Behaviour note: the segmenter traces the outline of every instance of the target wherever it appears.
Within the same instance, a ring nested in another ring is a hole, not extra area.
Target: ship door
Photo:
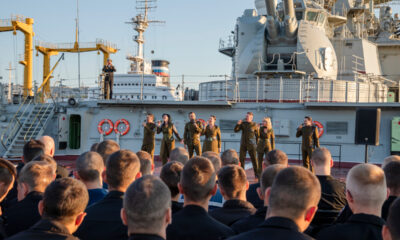
[[[69,145],[70,149],[80,149],[81,141],[81,116],[79,115],[70,115],[69,128]]]

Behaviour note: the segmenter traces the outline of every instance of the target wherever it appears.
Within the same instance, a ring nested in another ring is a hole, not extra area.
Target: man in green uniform
[[[141,150],[144,151],[149,152],[147,153],[151,154],[152,159],[154,159],[154,157],[155,139],[156,125],[154,122],[154,115],[152,114],[147,114],[146,121],[147,122],[143,122],[144,132],[142,145]]]
[[[320,147],[318,130],[316,126],[312,124],[312,119],[309,115],[304,118],[304,123],[298,127],[296,135],[296,137],[298,137],[302,136],[302,154],[303,166],[307,168],[311,171],[313,171],[312,166],[310,163],[310,160],[313,150]]]
[[[259,178],[258,172],[258,167],[257,158],[257,154],[256,152],[259,135],[258,127],[256,123],[252,121],[253,119],[253,113],[249,111],[246,115],[245,121],[239,120],[233,131],[237,132],[242,131],[240,149],[240,159],[241,165],[244,169],[245,163],[246,152],[248,152],[250,156],[252,162],[253,168],[254,173],[257,178]]]
[[[190,121],[185,125],[183,139],[184,137],[184,143],[187,147],[188,148],[189,158],[192,158],[194,154],[194,150],[195,151],[197,156],[201,156],[201,149],[200,136],[203,131],[203,125],[200,121],[196,121],[196,116],[194,112],[189,112],[189,117]]]

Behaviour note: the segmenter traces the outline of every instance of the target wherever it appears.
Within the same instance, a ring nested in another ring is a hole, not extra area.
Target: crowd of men
[[[371,164],[359,164],[350,169],[344,183],[330,175],[333,162],[330,152],[325,148],[315,148],[310,156],[310,162],[313,171],[303,166],[289,166],[288,157],[284,152],[276,149],[268,152],[261,162],[259,182],[250,185],[240,157],[235,150],[229,149],[219,154],[213,151],[206,151],[192,158],[186,149],[179,147],[170,150],[168,161],[162,168],[158,177],[154,175],[153,155],[143,150],[136,153],[119,147],[115,141],[107,140],[93,145],[89,151],[81,154],[77,159],[72,172],[58,164],[53,158],[55,151],[54,142],[51,137],[45,136],[40,139],[27,142],[24,147],[22,161],[17,167],[5,159],[0,159],[0,239],[18,240],[23,239],[66,239],[99,240],[104,239],[167,240],[195,239],[334,239],[371,239],[400,240],[400,156],[391,156],[385,159],[381,167]],[[241,129],[253,127],[249,125]]]

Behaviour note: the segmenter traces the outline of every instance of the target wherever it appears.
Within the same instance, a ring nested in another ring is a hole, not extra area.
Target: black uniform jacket
[[[236,240],[262,240],[266,239],[271,240],[283,240],[281,239],[290,240],[305,240],[314,239],[300,232],[299,231],[298,227],[295,222],[287,218],[279,217],[272,217],[267,219],[260,225],[251,231],[245,232],[229,239]]]
[[[230,226],[237,221],[246,217],[247,217],[256,212],[256,210],[252,204],[246,201],[245,201],[234,199],[230,200],[228,200],[224,203],[222,208],[220,208],[214,209],[209,212],[210,216],[222,223],[223,223],[228,226]]]
[[[346,223],[334,225],[325,229],[321,230],[317,236],[317,239],[326,240],[354,240],[358,239],[367,240],[377,240],[382,239],[381,233],[382,227],[385,223],[383,219],[379,217],[373,215],[365,214],[355,214],[350,217]]]
[[[78,237],[82,240],[95,240],[124,239],[128,239],[127,231],[127,227],[123,224],[120,216],[120,212],[123,204],[123,197],[124,193],[117,191],[110,191],[103,199],[92,205],[85,210],[87,214],[82,224],[74,235]]]
[[[264,203],[259,197],[256,189],[259,187],[260,187],[260,183],[258,181],[257,183],[251,184],[248,189],[246,193],[246,195],[247,201],[248,201],[253,204],[254,207],[258,209],[259,208],[263,207]]]
[[[260,207],[262,208],[257,209],[256,213],[245,218],[241,219],[234,223],[231,227],[235,232],[236,233],[241,233],[249,231],[255,228],[259,225],[263,223],[265,221],[267,210],[267,206]]]
[[[47,239],[52,240],[79,240],[79,239],[70,234],[66,228],[66,227],[58,223],[43,219],[27,230],[26,230],[7,239],[12,240],[43,240]]]
[[[38,203],[43,199],[43,193],[32,191],[22,200],[13,205],[4,212],[4,216],[6,220],[5,231],[6,229],[7,236],[11,236],[22,231],[26,230],[32,226],[36,223],[41,219],[38,209]]]
[[[168,226],[167,231],[167,240],[202,240],[206,239],[208,240],[223,239],[229,237],[235,233],[228,227],[209,216],[205,209],[199,206],[193,205],[186,206],[172,217],[172,224]]]

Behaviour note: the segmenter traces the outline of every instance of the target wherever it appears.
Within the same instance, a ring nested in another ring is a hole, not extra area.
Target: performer
[[[141,150],[148,152],[151,156],[154,162],[154,157],[155,139],[156,125],[154,122],[154,115],[152,114],[147,114],[146,120],[147,121],[142,123],[142,124],[144,128],[143,142],[142,143]]]
[[[246,115],[245,121],[239,120],[233,131],[237,132],[242,131],[240,149],[240,159],[241,165],[244,169],[245,163],[246,152],[248,152],[250,156],[252,162],[254,174],[257,178],[261,177],[258,174],[258,165],[256,153],[257,144],[259,135],[257,123],[253,122],[253,113],[249,111]]]
[[[265,155],[270,151],[275,149],[275,137],[274,132],[272,128],[271,120],[269,117],[265,117],[262,122],[262,126],[259,128],[259,132],[260,136],[257,146],[258,163],[258,167],[259,173],[261,176],[262,168],[262,164],[264,156],[265,153]]]
[[[220,129],[219,127],[215,125],[216,117],[213,115],[211,115],[208,120],[208,125],[206,122],[206,125],[203,131],[202,135],[205,135],[205,139],[203,145],[203,152],[212,151],[216,153],[220,153],[221,151],[221,134]]]
[[[111,59],[107,59],[107,64],[104,66],[102,71],[105,73],[104,86],[104,99],[112,99],[113,81],[113,75],[116,70],[113,64]],[[109,95],[107,94],[109,91]]]
[[[311,171],[313,171],[312,165],[310,163],[310,159],[314,148],[318,148],[320,147],[319,140],[319,136],[317,127],[312,123],[312,119],[309,115],[304,118],[304,123],[297,128],[296,138],[302,136],[302,154],[303,166],[307,168]]]
[[[200,121],[196,121],[196,116],[194,112],[189,112],[189,117],[190,121],[185,125],[184,132],[184,143],[187,147],[188,148],[189,158],[192,158],[194,154],[194,150],[195,151],[197,156],[201,156],[201,149],[200,136],[203,130],[203,125]]]
[[[157,134],[161,133],[162,131],[163,136],[161,144],[160,152],[160,156],[162,160],[163,166],[167,163],[171,150],[175,148],[175,140],[173,134],[179,140],[182,145],[183,141],[179,135],[175,127],[172,122],[170,115],[165,113],[162,115],[163,121],[163,123],[160,121],[157,122]]]

